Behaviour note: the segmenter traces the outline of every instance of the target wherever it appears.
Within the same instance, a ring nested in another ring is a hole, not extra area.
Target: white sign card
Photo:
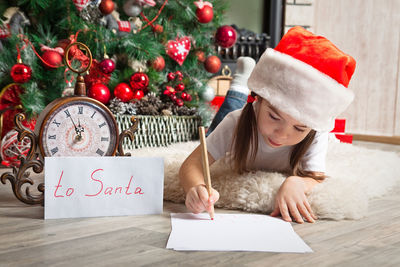
[[[164,164],[162,158],[128,157],[45,157],[45,219],[87,217],[157,214],[163,213],[163,205]]]
[[[265,215],[249,214],[225,214],[215,213],[214,220],[210,220],[209,214],[205,213],[198,214],[186,213],[171,213],[171,220],[172,230],[166,248],[185,251],[252,251],[275,252],[285,252],[298,253],[313,252],[311,248],[295,233],[290,223],[277,218]]]

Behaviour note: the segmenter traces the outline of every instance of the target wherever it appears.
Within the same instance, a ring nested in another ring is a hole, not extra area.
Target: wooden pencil
[[[199,129],[200,140],[201,144],[202,156],[202,161],[203,171],[206,187],[210,198],[212,192],[211,191],[211,180],[209,166],[208,155],[205,137],[205,131],[203,126],[200,126]],[[214,205],[212,204],[209,212],[211,220],[215,219],[214,218]]]

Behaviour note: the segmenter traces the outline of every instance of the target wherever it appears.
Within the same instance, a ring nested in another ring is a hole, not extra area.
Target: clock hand
[[[79,134],[79,131],[73,120],[71,116],[70,117],[70,118],[74,126],[75,130],[76,133]]]

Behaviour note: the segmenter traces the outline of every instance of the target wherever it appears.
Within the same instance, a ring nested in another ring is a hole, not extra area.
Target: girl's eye
[[[305,130],[295,127],[294,128],[299,132],[304,132]]]
[[[279,118],[275,117],[270,113],[269,114],[270,118],[272,118],[274,120],[279,120]]]

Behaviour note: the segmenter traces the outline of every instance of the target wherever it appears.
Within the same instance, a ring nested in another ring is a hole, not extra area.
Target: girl
[[[294,220],[299,223],[303,223],[303,218],[312,223],[316,218],[307,200],[307,196],[314,186],[325,179],[325,159],[328,141],[328,132],[333,129],[335,117],[344,111],[354,98],[354,94],[347,87],[355,68],[355,60],[335,47],[329,40],[311,33],[300,27],[294,27],[285,34],[275,49],[267,48],[248,79],[248,87],[257,95],[254,103],[248,102],[243,109],[237,110],[228,114],[207,138],[208,157],[210,165],[220,158],[227,157],[233,169],[239,173],[255,170],[277,171],[289,174],[278,191],[271,216],[281,216],[286,221]],[[209,209],[219,198],[219,194],[214,188],[210,197],[205,187],[202,171],[201,150],[198,146],[182,165],[179,174],[181,183],[186,193],[186,207],[195,214]],[[229,101],[229,94],[225,101]]]

